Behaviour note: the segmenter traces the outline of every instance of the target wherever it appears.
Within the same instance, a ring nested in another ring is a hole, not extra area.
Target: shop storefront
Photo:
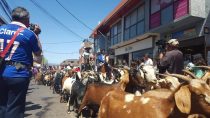
[[[127,62],[127,64],[131,65],[130,64],[130,63],[132,60],[136,60],[142,58],[145,53],[146,55],[146,53],[150,55],[152,56],[150,57],[153,57],[154,41],[154,37],[150,37],[137,41],[138,37],[135,42],[123,46],[115,49],[115,61],[116,63],[121,62],[119,63],[123,62],[123,60]]]

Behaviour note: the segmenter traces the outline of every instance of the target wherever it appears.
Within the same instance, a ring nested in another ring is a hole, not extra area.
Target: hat
[[[179,45],[179,41],[176,39],[170,39],[167,43],[173,46],[175,46]]]

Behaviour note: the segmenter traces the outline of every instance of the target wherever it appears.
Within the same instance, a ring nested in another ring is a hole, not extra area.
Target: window
[[[109,35],[107,41],[107,45],[106,49],[110,48],[111,46],[111,39]]]
[[[118,23],[111,28],[111,43],[112,41],[111,45],[114,45],[120,42],[121,40],[121,21],[118,22]]]
[[[142,6],[138,8],[138,21],[144,20],[145,16],[145,13],[144,6]]]
[[[152,14],[160,10],[160,0],[151,0],[151,14]]]
[[[124,34],[124,40],[128,40],[129,38],[129,31],[130,33],[129,29],[125,29]]]
[[[172,15],[173,11],[173,6],[171,5],[167,7],[161,11],[161,24],[163,25],[168,23],[172,21],[173,21],[173,13]]]
[[[136,10],[130,15],[130,19],[131,25],[132,25],[136,24],[137,20],[137,10]]]
[[[189,4],[188,6],[189,2],[188,0],[176,0],[178,1],[174,2],[174,19],[177,19],[188,14],[188,8]]]
[[[142,5],[140,6],[133,11],[132,13],[125,17],[125,23],[124,21],[125,26],[124,31],[124,39],[125,41],[130,39],[140,34],[143,34],[145,29],[144,21],[145,17],[145,14],[144,5]]]
[[[188,14],[189,2],[189,0],[151,0],[150,9],[151,9],[150,20],[150,29],[166,24],[172,21]]]
[[[154,28],[160,26],[160,12],[157,12],[153,14],[150,16],[150,28]]]
[[[136,25],[134,25],[130,27],[130,37],[132,37],[136,36]]]
[[[145,29],[144,28],[144,21],[140,22],[137,24],[137,34],[139,35],[143,34]]]
[[[160,7],[163,8],[164,8],[170,5],[173,1],[174,0],[161,0],[160,3]]]

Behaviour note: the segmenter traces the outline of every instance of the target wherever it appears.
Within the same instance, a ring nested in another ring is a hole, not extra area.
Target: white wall
[[[190,15],[194,16],[199,17],[205,18],[206,17],[205,6],[205,0],[189,0],[190,2]]]

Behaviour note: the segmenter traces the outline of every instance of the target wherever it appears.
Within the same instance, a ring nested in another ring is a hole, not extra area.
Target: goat
[[[188,77],[181,75],[174,74],[170,74],[170,76],[173,76],[181,79],[186,81],[189,84],[185,85],[181,84],[173,91],[166,89],[162,89],[152,90],[147,92],[141,96],[135,96],[134,94],[128,93],[125,92],[119,89],[117,89],[108,93],[107,94],[102,100],[100,107],[98,116],[100,117],[98,118],[130,118],[128,117],[135,118],[164,118],[168,117],[177,118],[187,117],[188,115],[197,113],[202,114],[208,117],[210,116],[210,89],[208,85],[202,80],[194,79],[189,79]]]

